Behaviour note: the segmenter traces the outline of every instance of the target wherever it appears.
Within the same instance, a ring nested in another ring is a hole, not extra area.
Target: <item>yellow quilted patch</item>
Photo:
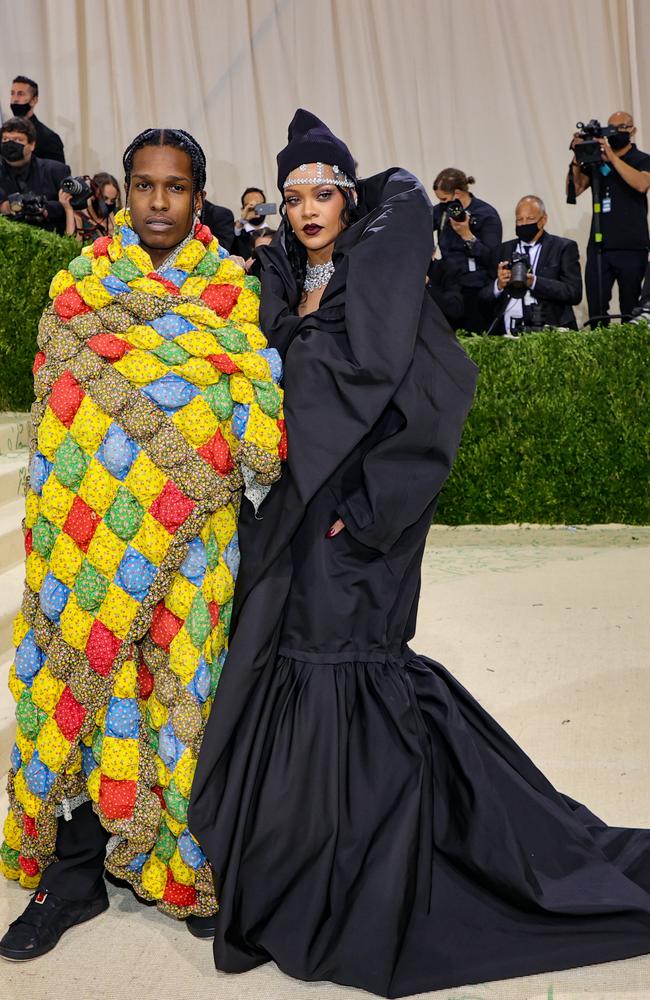
[[[23,735],[19,728],[16,729],[15,742],[21,754],[23,764],[27,764],[30,761],[34,751],[34,745],[27,737]]]
[[[212,354],[221,354],[221,348],[215,336],[207,331],[197,330],[189,331],[176,338],[176,343],[178,344],[192,356],[205,358]]]
[[[124,483],[135,496],[141,504],[147,511],[151,504],[157,497],[164,487],[167,481],[166,475],[157,468],[144,452],[140,452],[125,479]]]
[[[17,677],[15,663],[13,663],[10,668],[8,678],[8,686],[13,698],[17,702],[27,686]]]
[[[151,326],[133,324],[125,333],[121,339],[129,343],[135,348],[146,350],[151,350],[157,347],[163,342],[163,338]]]
[[[13,635],[12,637],[13,645],[17,647],[22,641],[24,637],[27,633],[30,627],[23,614],[20,610],[14,619],[13,628]]]
[[[60,626],[63,639],[72,647],[83,652],[94,620],[91,614],[79,607],[75,595],[71,594],[66,605],[60,617]]]
[[[136,385],[147,385],[152,381],[161,377],[167,373],[167,367],[154,356],[144,351],[136,349],[129,352],[122,358],[114,363],[114,367],[129,381]]]
[[[95,767],[87,778],[87,784],[88,792],[93,802],[97,803],[99,802],[101,781],[101,771],[99,767]]]
[[[87,452],[92,454],[96,452],[111,424],[111,420],[86,394],[76,414],[71,427],[71,432],[79,445]]]
[[[145,513],[140,528],[132,540],[131,545],[145,556],[155,565],[159,566],[165,557],[171,543],[171,535],[151,514]]]
[[[95,309],[101,308],[113,301],[113,296],[102,284],[99,278],[96,274],[91,274],[77,282],[77,290],[85,303]]]
[[[170,587],[165,598],[165,605],[170,611],[182,620],[185,620],[189,612],[193,600],[198,588],[183,575],[178,572],[174,577]]]
[[[175,819],[169,813],[165,812],[165,821],[170,830],[175,837],[178,837],[185,827],[185,824]]]
[[[168,710],[159,700],[153,692],[147,701],[147,707],[151,720],[153,726],[157,729],[161,728],[167,721],[169,714]]]
[[[103,516],[111,505],[119,487],[119,483],[97,459],[93,458],[87,469],[79,489],[79,495],[94,511]]]
[[[137,689],[137,668],[133,660],[127,660],[122,666],[115,677],[113,690],[115,697],[126,698],[135,698]]]
[[[206,443],[216,432],[219,426],[219,422],[204,399],[200,396],[196,396],[193,400],[174,415],[173,421],[186,439],[195,447],[199,447]]]
[[[20,850],[22,831],[20,826],[16,818],[12,812],[9,812],[5,820],[3,829],[4,837],[9,847],[13,850]]]
[[[182,377],[201,388],[204,388],[209,385],[216,384],[221,376],[219,371],[208,361],[202,358],[192,357],[181,365],[173,366],[171,370]]]
[[[178,761],[174,771],[174,778],[177,786],[182,795],[189,798],[197,762],[191,753],[189,749],[186,749]]]
[[[40,510],[43,516],[62,529],[74,501],[75,494],[57,480],[55,475],[50,475],[43,488],[41,497]]]
[[[245,270],[236,261],[227,258],[221,261],[219,268],[211,281],[211,284],[231,284],[242,288],[245,276]]]
[[[230,378],[230,389],[233,400],[238,403],[251,404],[255,402],[255,397],[254,390],[248,379],[239,373],[235,373]]]
[[[154,270],[150,256],[142,247],[136,244],[132,244],[123,249],[124,255],[133,263],[138,267],[143,274],[147,274]]]
[[[169,861],[169,867],[176,882],[185,885],[194,885],[196,876],[194,870],[183,861],[177,848]]]
[[[88,547],[87,556],[92,565],[110,579],[112,579],[128,545],[117,537],[105,523],[101,522],[98,526]]]
[[[233,578],[228,568],[224,563],[220,561],[213,571],[205,578],[208,582],[208,588],[211,592],[211,599],[221,605],[230,600],[234,592],[234,583]]]
[[[57,537],[50,556],[50,571],[68,587],[72,586],[83,561],[83,554],[74,541],[65,532],[61,532]]]
[[[257,295],[249,289],[243,287],[236,304],[230,315],[230,321],[234,323],[238,323],[242,321],[252,323],[258,322],[259,316],[259,299]]]
[[[171,775],[164,763],[157,754],[154,759],[158,784],[165,789],[168,786],[171,779]]]
[[[61,732],[54,718],[48,718],[38,734],[36,745],[40,758],[52,771],[59,772],[69,754],[71,745]]]
[[[237,356],[237,363],[242,373],[249,379],[262,379],[268,381],[271,379],[270,370],[268,362],[264,357],[252,352],[248,352]]]
[[[111,583],[97,616],[112,632],[120,638],[124,639],[127,634],[139,607],[138,602],[116,585]]]
[[[137,780],[139,772],[139,745],[137,739],[127,739],[105,736],[102,743],[101,762],[102,773],[115,780]]]
[[[196,303],[183,303],[174,307],[173,311],[183,316],[198,326],[206,326],[212,329],[216,329],[225,326],[227,321],[217,315],[206,306]]]
[[[63,682],[53,676],[46,664],[39,672],[34,679],[31,690],[31,697],[35,705],[45,711],[49,714],[53,713],[62,692],[65,686]]]
[[[252,350],[259,350],[267,347],[267,341],[264,335],[261,331],[258,325],[241,320],[238,323],[239,328],[245,333],[249,344]]]
[[[26,582],[29,588],[35,593],[39,592],[48,570],[48,563],[36,551],[32,551],[26,561]]]
[[[281,435],[277,422],[266,415],[257,404],[253,404],[250,408],[248,421],[244,435],[244,439],[257,445],[267,452],[272,452],[277,449]]]
[[[162,899],[167,883],[167,867],[156,855],[152,853],[144,865],[142,871],[142,883],[143,887],[154,899]]]
[[[208,283],[207,277],[198,276],[192,276],[187,278],[181,287],[180,291],[183,296],[192,297],[200,297]]]
[[[23,771],[21,769],[16,775],[14,781],[14,790],[17,800],[23,807],[25,811],[30,817],[35,818],[40,810],[41,804],[41,800],[29,790],[24,777]]]
[[[220,509],[213,514],[210,520],[210,528],[216,539],[220,551],[224,551],[232,538],[236,530],[237,525],[235,512],[233,507],[230,503],[228,506]]]
[[[189,683],[196,672],[201,652],[193,643],[186,630],[182,628],[173,639],[169,648],[169,667],[180,679],[184,685]]]
[[[65,426],[48,406],[38,428],[37,437],[38,447],[42,454],[51,461],[54,461],[55,455],[58,448],[62,443],[68,432]]]
[[[192,240],[180,253],[176,259],[175,267],[190,272],[194,270],[205,254],[205,249],[201,243],[196,240]]]
[[[67,270],[61,270],[56,274],[52,280],[49,291],[50,298],[54,299],[69,287],[75,284],[74,276]]]
[[[25,527],[27,529],[32,528],[36,522],[39,514],[41,503],[40,497],[34,492],[30,490],[27,495],[26,500]]]

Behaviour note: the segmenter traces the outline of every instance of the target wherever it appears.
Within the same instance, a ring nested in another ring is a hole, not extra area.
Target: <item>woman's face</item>
[[[292,172],[284,189],[287,219],[298,239],[310,253],[319,254],[331,247],[344,227],[341,216],[346,203],[344,196],[338,187],[326,181],[328,176],[334,177],[330,166],[325,166],[323,171],[325,175],[325,181],[317,184],[291,184],[292,179],[300,179],[300,174],[297,170]],[[303,176],[317,176],[317,164],[308,164]]]
[[[117,189],[113,184],[107,183],[102,187],[101,191],[103,200],[110,209],[111,213],[115,210],[119,196],[119,193]]]

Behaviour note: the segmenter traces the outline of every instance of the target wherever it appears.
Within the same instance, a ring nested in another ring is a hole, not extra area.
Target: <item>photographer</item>
[[[537,196],[529,195],[520,199],[515,210],[516,238],[503,243],[499,249],[496,278],[484,287],[481,294],[485,301],[491,300],[497,304],[494,332],[512,336],[524,330],[535,330],[547,326],[578,329],[572,306],[580,302],[582,295],[582,284],[578,247],[575,241],[547,233],[545,229],[548,218],[543,201]]]
[[[34,126],[28,117],[10,118],[0,128],[0,186],[9,199],[1,204],[0,210],[4,215],[9,215],[18,221],[27,222],[62,234],[65,226],[65,212],[57,197],[61,181],[70,174],[70,168],[64,164],[35,156],[36,134]]]
[[[269,215],[275,214],[275,206],[267,206],[264,190],[254,187],[247,187],[241,197],[241,217],[235,224],[235,239],[233,244],[232,253],[238,255],[247,260],[251,257],[253,249],[253,234],[261,228],[266,228],[268,224],[267,219]],[[261,213],[259,211],[260,206],[273,208],[273,211]]]
[[[446,168],[437,175],[433,187],[439,204],[434,207],[433,221],[439,248],[449,277],[460,289],[463,299],[463,314],[456,327],[473,332],[482,332],[489,326],[491,319],[490,306],[480,298],[480,291],[488,279],[493,253],[502,240],[502,224],[496,209],[469,193],[469,185],[476,182],[456,168]]]
[[[88,176],[63,179],[63,188],[59,192],[59,201],[63,205],[66,216],[65,235],[73,236],[82,244],[90,243],[100,236],[112,235],[114,228],[114,220],[115,212],[119,206],[120,194],[118,182],[112,175],[101,171],[92,178]]]
[[[594,213],[587,253],[585,280],[590,319],[593,327],[600,316],[607,323],[609,305],[614,282],[618,285],[620,311],[624,319],[628,319],[637,304],[645,271],[650,243],[647,216],[648,209],[647,192],[650,187],[650,156],[638,150],[633,141],[636,131],[632,116],[625,112],[617,112],[608,118],[608,128],[603,128],[594,120],[573,135],[570,146],[574,153],[567,179],[567,203],[574,203],[577,197],[598,182],[600,210]],[[595,157],[591,154],[596,142],[600,146]],[[603,240],[597,240],[597,220]]]
[[[47,159],[65,163],[64,147],[60,136],[41,122],[36,116],[35,111],[39,96],[39,88],[36,81],[21,75],[15,77],[12,83],[10,95],[10,105],[12,113],[16,118],[24,117],[29,119],[36,131],[36,145],[35,154],[40,159]]]

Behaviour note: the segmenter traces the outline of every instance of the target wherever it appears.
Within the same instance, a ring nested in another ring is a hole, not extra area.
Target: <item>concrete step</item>
[[[12,640],[13,622],[21,606],[25,574],[24,564],[21,562],[0,574],[0,657],[4,656],[5,652],[11,649]]]
[[[0,505],[24,497],[28,463],[28,450],[5,454],[0,454]]]
[[[31,429],[31,418],[29,413],[11,413],[0,413],[0,455],[4,455],[28,448]]]
[[[25,511],[25,499],[21,497],[0,505],[0,574],[22,562],[24,558],[24,542],[21,524]],[[0,603],[6,599],[6,595],[0,589]],[[3,650],[0,645],[0,656]]]

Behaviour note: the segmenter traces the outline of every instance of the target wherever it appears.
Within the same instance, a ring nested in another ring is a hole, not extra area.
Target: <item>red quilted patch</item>
[[[66,739],[70,742],[74,742],[80,730],[87,713],[86,709],[77,701],[69,687],[66,686],[63,691],[59,699],[54,715],[55,720]]]
[[[281,460],[286,460],[288,452],[288,445],[287,441],[286,424],[283,419],[278,419],[278,426],[281,432],[281,438],[278,447],[278,454]]]
[[[138,670],[138,683],[139,699],[147,699],[153,690],[154,684],[154,679],[146,664],[142,662]]]
[[[131,345],[112,334],[102,333],[94,336],[88,340],[88,346],[98,355],[112,361],[120,360],[126,353],[132,349]]]
[[[107,255],[108,251],[108,248],[112,241],[112,236],[103,236],[94,241],[93,246],[93,253],[96,258]]]
[[[46,360],[46,356],[44,352],[40,351],[36,354],[33,364],[32,372],[35,376]]]
[[[78,292],[75,286],[71,285],[56,297],[54,301],[54,309],[58,316],[65,321],[69,320],[75,316],[92,311],[90,306],[85,303]]]
[[[176,616],[172,612],[167,609],[162,601],[156,607],[153,614],[150,630],[150,634],[153,641],[163,649],[168,649],[170,644],[182,626],[183,622]]]
[[[28,556],[31,554],[33,545],[32,544],[32,530],[30,529],[25,533],[24,543],[26,555]]]
[[[156,785],[152,787],[151,791],[156,795],[160,802],[162,808],[166,810],[166,804],[165,802],[163,790],[161,786]]]
[[[195,507],[195,502],[183,494],[174,483],[169,480],[148,511],[172,534],[185,522]]]
[[[92,626],[86,645],[85,653],[92,669],[102,676],[107,676],[110,672],[121,644],[119,639],[104,625],[96,619]]]
[[[202,242],[205,246],[209,246],[213,237],[211,230],[204,224],[197,222],[194,231],[194,238]]]
[[[77,544],[85,553],[101,520],[100,516],[91,509],[81,498],[76,496],[64,525],[64,530]]]
[[[212,466],[219,475],[225,476],[233,469],[234,465],[230,449],[220,430],[219,429],[211,439],[198,449],[198,454]]]
[[[33,858],[28,858],[20,854],[18,859],[21,869],[29,876],[34,876],[38,874],[40,869],[37,861]]]
[[[227,374],[232,374],[238,372],[239,368],[231,358],[226,354],[222,354],[218,355],[211,355],[207,356],[207,360],[209,361],[220,371]]]
[[[79,384],[70,372],[66,370],[54,383],[49,399],[49,406],[65,426],[69,428],[84,397],[84,393]]]
[[[170,904],[182,907],[190,907],[194,905],[196,901],[196,891],[193,886],[189,886],[176,882],[169,871],[168,876],[167,883],[163,897],[164,901]]]
[[[23,828],[26,835],[33,839],[38,839],[38,835],[35,820],[26,813],[23,813]]]
[[[211,284],[206,287],[200,297],[215,313],[225,319],[229,316],[237,301],[241,292],[239,287],[227,284]]]
[[[179,288],[171,281],[165,278],[154,271],[148,273],[146,277],[159,283],[165,288],[168,293],[178,296],[180,293]]]
[[[220,607],[216,602],[212,601],[208,604],[208,608],[211,622],[213,629],[217,625],[219,621]]]
[[[131,817],[135,806],[137,791],[137,782],[129,780],[119,780],[111,779],[102,773],[100,781],[99,807],[108,819],[127,819]]]

